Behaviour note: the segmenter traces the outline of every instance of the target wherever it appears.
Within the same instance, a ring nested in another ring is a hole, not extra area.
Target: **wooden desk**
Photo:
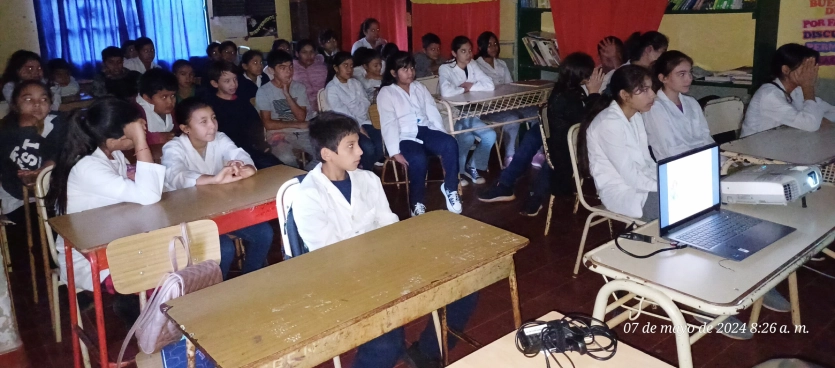
[[[448,211],[435,211],[391,225],[236,278],[171,301],[166,313],[195,345],[206,353],[221,367],[312,367],[498,281],[509,277],[516,325],[521,325],[513,261],[513,254],[528,244],[528,239]]]
[[[447,115],[448,131],[453,135],[480,129],[493,128],[500,126],[538,119],[539,117],[529,118],[497,123],[492,123],[484,127],[461,130],[455,130],[454,125],[456,121],[467,118],[478,117],[489,114],[535,106],[541,108],[547,105],[548,99],[553,88],[553,82],[548,84],[536,85],[505,84],[497,86],[493,91],[483,91],[469,92],[450,97],[442,98],[437,102],[442,106],[441,113]]]
[[[71,249],[75,248],[90,261],[93,281],[98,333],[98,341],[101,361],[107,362],[107,348],[99,276],[101,270],[107,269],[106,248],[109,243],[119,238],[160,229],[186,222],[204,219],[213,219],[218,225],[219,232],[223,234],[266,221],[277,218],[275,199],[279,187],[288,180],[306,172],[284,165],[261,170],[253,177],[230,184],[198,186],[164,193],[159,203],[146,206],[132,203],[122,203],[49,219],[50,226],[65,239],[64,253],[67,258],[67,285],[74,285],[74,275],[71,258]],[[71,294],[69,300],[75,362],[76,367],[80,367],[80,360],[77,333],[82,332],[78,327],[75,299]]]
[[[516,331],[513,331],[501,338],[454,363],[448,368],[479,368],[502,367],[527,368],[545,368],[543,356],[539,356],[532,358],[528,358],[518,351],[515,344]],[[588,356],[573,352],[567,354],[577,367],[588,368],[615,368],[630,367],[653,368],[672,368],[672,366],[619,341],[616,353],[613,358],[607,361],[598,361]],[[551,312],[537,319],[541,321],[550,321],[562,318],[561,313]],[[558,360],[563,367],[570,367],[571,365],[563,354],[557,354]],[[552,367],[558,366],[552,362]]]
[[[63,101],[58,110],[62,112],[68,112],[72,111],[76,109],[89,107],[96,99],[87,94],[80,94],[82,95],[64,97],[68,101]]]

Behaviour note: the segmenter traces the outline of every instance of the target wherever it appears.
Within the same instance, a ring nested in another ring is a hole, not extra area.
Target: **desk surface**
[[[282,165],[261,170],[252,177],[231,184],[197,186],[164,193],[161,200],[154,204],[146,206],[132,203],[122,203],[53,218],[48,221],[53,229],[66,239],[72,242],[73,246],[80,251],[90,251],[123,237],[156,230],[186,222],[210,218],[274,201],[279,187],[288,180],[306,172],[287,166]]]
[[[545,367],[544,358],[540,355],[533,358],[527,358],[518,351],[515,345],[516,330],[503,337],[450,365],[449,368],[488,368],[492,367],[541,368]],[[674,367],[623,343],[619,342],[615,356],[607,361],[598,361],[586,355],[581,355],[577,353],[568,353],[575,366],[586,368],[615,368],[630,367],[653,368],[671,368]],[[562,315],[556,312],[551,312],[537,320],[548,321],[560,319]],[[563,354],[558,354],[558,360],[563,367],[570,367],[571,365]],[[551,367],[558,367],[552,360]]]
[[[480,91],[464,93],[456,96],[442,98],[442,100],[448,102],[453,105],[462,105],[493,100],[500,97],[521,93],[553,88],[553,84],[549,84],[537,86],[531,85],[503,84],[495,87],[494,91]]]
[[[785,126],[761,132],[721,146],[722,150],[765,159],[777,160],[788,163],[808,165],[825,164],[829,163],[835,159],[835,124],[824,122],[818,132],[809,132]]]
[[[682,298],[676,296],[677,292],[703,302],[697,307],[709,313],[711,307],[703,303],[721,307],[747,306],[754,302],[749,296],[800,258],[811,256],[814,249],[819,249],[829,244],[835,234],[835,188],[826,186],[807,197],[808,208],[802,208],[799,200],[786,206],[770,205],[728,205],[723,208],[793,227],[797,230],[740,262],[733,261],[692,248],[666,252],[647,259],[632,258],[618,250],[612,241],[585,254],[583,263],[596,272],[613,277],[627,278],[640,283],[650,284],[663,291],[675,301],[690,305]],[[620,243],[626,250],[638,254],[645,254],[661,248],[660,244],[645,244],[621,239]],[[658,236],[658,222],[654,221],[642,227],[638,232],[647,235]]]
[[[349,331],[364,319],[446,283],[502,257],[509,257],[528,243],[527,239],[509,232],[448,211],[435,211],[385,227],[170,301],[167,315],[185,330],[198,347],[207,353],[222,367],[252,367],[295,353],[300,349],[315,349],[320,338],[337,332],[341,335],[355,337],[357,331]],[[377,336],[409,321],[388,321],[388,325],[371,327]],[[305,367],[320,363],[297,358],[293,361]],[[330,357],[340,352],[330,350]]]

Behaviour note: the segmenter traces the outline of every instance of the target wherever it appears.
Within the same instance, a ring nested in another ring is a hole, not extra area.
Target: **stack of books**
[[[558,67],[560,62],[559,51],[557,41],[553,33],[545,32],[529,32],[522,40],[534,64],[539,66]]]
[[[550,0],[520,0],[520,3],[521,7],[526,8],[551,9],[550,3]]]
[[[669,0],[668,10],[677,11],[700,10],[723,10],[734,9],[736,10],[753,8],[755,5],[755,0],[674,0]]]
[[[736,69],[720,72],[713,73],[713,75],[705,77],[704,80],[708,82],[729,83],[744,85],[752,85],[752,75],[753,67],[741,67]]]

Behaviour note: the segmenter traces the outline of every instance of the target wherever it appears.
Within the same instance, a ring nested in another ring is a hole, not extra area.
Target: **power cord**
[[[546,368],[551,368],[550,359],[553,359],[557,366],[563,368],[555,354],[562,353],[570,363],[572,367],[576,367],[566,352],[574,351],[600,361],[610,360],[617,352],[617,334],[603,322],[587,315],[573,313],[565,315],[562,319],[551,321],[534,321],[523,324],[517,331],[515,342],[518,350],[526,357],[533,358],[542,352],[546,362]],[[598,342],[598,338],[604,338],[609,341],[605,344]]]
[[[634,229],[638,226],[634,221],[624,230],[624,232],[615,237],[615,244],[618,249],[629,256],[640,259],[646,259],[663,252],[687,248],[687,244],[680,244],[676,242],[671,242],[669,243],[655,240],[653,237],[645,235],[634,233]],[[636,255],[626,250],[619,244],[618,239],[622,238],[649,243],[658,243],[670,245],[672,248],[663,248],[644,255]]]

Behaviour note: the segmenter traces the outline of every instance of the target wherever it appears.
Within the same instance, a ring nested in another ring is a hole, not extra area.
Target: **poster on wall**
[[[809,0],[802,3],[808,6],[807,10],[803,12],[805,16],[802,22],[801,38],[806,46],[815,50],[822,54],[818,65],[825,66],[831,66],[835,65],[835,1],[831,0]]]
[[[248,33],[247,37],[273,37],[277,36],[276,14],[265,16],[259,16],[253,15],[247,16],[247,27]]]

